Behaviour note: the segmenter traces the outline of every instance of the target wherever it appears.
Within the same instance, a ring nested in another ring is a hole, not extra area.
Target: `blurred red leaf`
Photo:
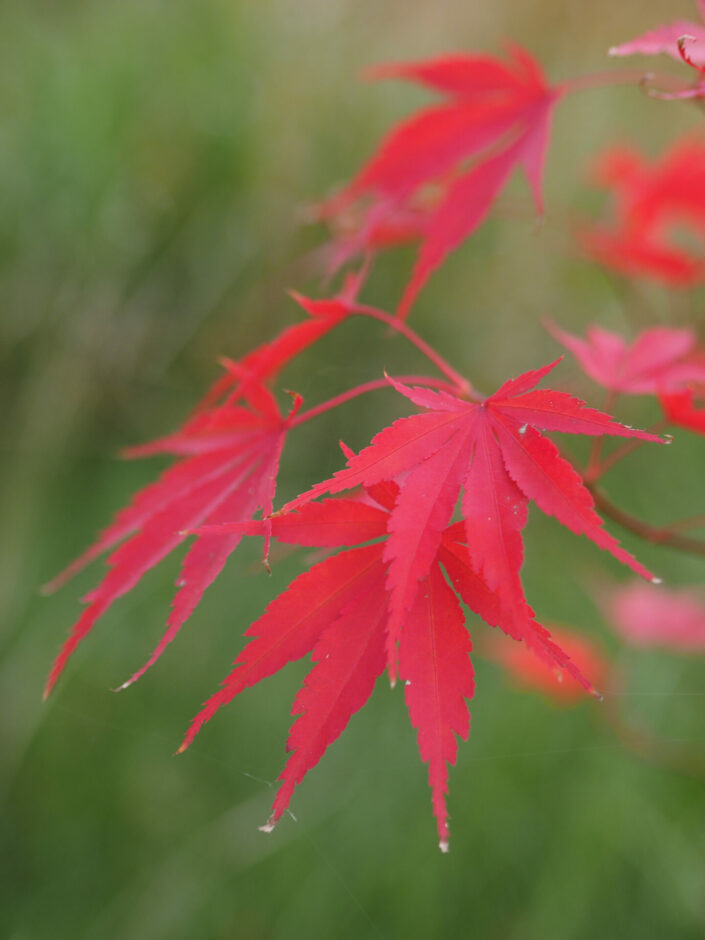
[[[409,209],[414,196],[430,183],[439,186],[443,192],[423,223],[421,250],[398,310],[401,317],[407,314],[423,285],[448,254],[481,225],[497,195],[515,167],[523,167],[533,193],[538,213],[542,211],[542,177],[552,110],[562,91],[548,86],[537,64],[521,47],[510,46],[506,62],[489,56],[455,55],[426,61],[385,65],[369,71],[369,78],[393,78],[421,83],[450,97],[441,104],[426,108],[392,129],[375,153],[346,188],[321,208],[323,217],[338,217],[362,196],[371,200],[368,218],[375,221],[369,232]],[[361,240],[373,248],[369,233]]]
[[[705,353],[696,351],[697,339],[693,330],[662,327],[655,327],[642,331],[630,345],[618,334],[598,326],[588,326],[585,340],[561,329],[551,322],[546,322],[547,329],[560,343],[573,353],[585,373],[599,384],[615,393],[640,395],[666,393],[683,388],[688,382],[705,381]]]
[[[509,644],[493,633],[482,644],[479,653],[496,662],[503,667],[520,687],[540,692],[559,704],[570,705],[586,700],[585,688],[571,676],[552,667],[532,654],[523,644]],[[609,662],[596,643],[573,631],[551,625],[550,630],[553,639],[570,657],[584,675],[589,676],[592,683],[599,688],[604,686],[609,670]]]
[[[582,248],[598,262],[627,276],[652,278],[674,287],[687,287],[705,280],[705,141],[694,136],[677,142],[658,160],[649,162],[635,151],[623,148],[612,149],[601,157],[595,168],[595,181],[601,186],[610,190],[614,199],[614,222],[582,227],[576,233]],[[682,246],[681,232],[686,234],[691,247]]]
[[[681,56],[678,47],[678,40],[686,34],[697,40],[699,44],[692,54],[692,58],[701,64],[705,64],[705,25],[686,20],[676,20],[671,23],[662,25],[630,41],[610,48],[609,54],[613,56],[629,56],[635,54],[651,55],[666,54],[678,60]],[[705,19],[705,0],[697,0],[697,7],[702,19]]]
[[[700,434],[705,434],[705,407],[703,400],[702,390],[688,389],[681,391],[664,394],[660,395],[660,402],[666,417],[672,424],[682,427]]]

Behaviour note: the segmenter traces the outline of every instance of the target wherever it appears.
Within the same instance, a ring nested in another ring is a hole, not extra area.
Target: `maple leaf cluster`
[[[350,256],[418,238],[422,242],[416,263],[398,307],[398,315],[406,317],[425,282],[452,251],[481,225],[513,170],[520,166],[527,176],[539,214],[543,210],[542,179],[552,112],[564,89],[549,87],[538,64],[524,49],[514,45],[509,47],[506,61],[487,56],[447,56],[429,61],[386,65],[367,71],[372,79],[397,79],[416,82],[446,96],[441,104],[428,107],[393,129],[347,187],[319,209],[321,217],[335,220],[361,200],[366,204],[359,210],[353,231],[341,237],[330,261],[334,269]]]
[[[448,850],[448,771],[470,726],[468,703],[476,689],[464,606],[496,631],[480,643],[480,653],[501,663],[524,683],[568,701],[594,693],[607,673],[606,659],[596,644],[560,628],[553,633],[540,623],[525,595],[521,577],[529,502],[648,581],[657,579],[610,534],[597,510],[595,482],[604,471],[597,442],[588,469],[580,471],[545,433],[628,439],[623,449],[664,440],[657,433],[630,428],[564,391],[537,388],[557,361],[506,381],[485,397],[404,321],[427,279],[484,220],[515,167],[524,169],[537,211],[542,212],[541,182],[552,112],[571,85],[551,86],[527,51],[511,45],[504,56],[458,55],[378,67],[368,77],[416,81],[444,97],[393,128],[350,183],[317,209],[332,233],[323,253],[328,277],[360,255],[366,260],[334,296],[315,300],[293,293],[306,318],[238,360],[223,359],[223,373],[176,432],[124,452],[129,458],[168,454],[177,461],[154,482],[136,494],[88,550],[47,587],[51,591],[106,551],[108,573],[84,599],[86,606],[54,663],[45,690],[49,694],[77,646],[110,607],[160,561],[190,538],[164,635],[146,662],[120,688],[132,683],[160,658],[244,537],[262,537],[266,562],[271,541],[322,549],[329,553],[298,576],[246,632],[247,642],[220,688],[195,717],[180,748],[182,752],[223,705],[294,660],[310,655],[314,665],[295,700],[288,758],[265,830],[273,827],[288,808],[295,788],[369,698],[378,677],[386,670],[393,685],[399,677],[422,760],[427,766],[440,847]],[[593,256],[627,274],[651,272],[671,283],[695,283],[705,271],[702,259],[680,253],[668,241],[672,221],[686,219],[699,234],[705,229],[705,179],[702,175],[702,144],[694,140],[675,148],[660,165],[650,166],[633,152],[612,153],[602,164],[602,181],[614,188],[618,206],[616,227],[581,232],[582,243]],[[694,401],[705,386],[705,358],[692,331],[661,326],[645,330],[631,343],[599,326],[590,327],[585,340],[549,323],[549,331],[610,394],[656,395],[669,421],[705,434],[704,413]],[[305,410],[298,394],[285,415],[274,394],[276,377],[290,362],[353,315],[381,322],[415,345],[442,376],[379,377]],[[274,511],[277,476],[287,437],[302,424],[356,396],[390,387],[421,410],[384,428],[357,454],[343,445],[346,466]],[[359,300],[376,253],[407,241],[420,241],[418,255],[395,316]],[[689,625],[682,630],[686,645],[698,629]]]
[[[647,161],[636,149],[623,147],[611,149],[597,161],[593,173],[598,185],[611,190],[614,201],[614,217],[609,223],[582,225],[577,233],[581,248],[599,263],[623,275],[648,278],[675,287],[688,288],[705,281],[705,140],[694,136],[676,142],[658,161]],[[684,235],[693,246],[684,246]]]

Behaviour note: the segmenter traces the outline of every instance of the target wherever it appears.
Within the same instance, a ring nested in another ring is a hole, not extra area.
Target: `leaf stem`
[[[699,556],[705,557],[705,540],[682,535],[666,527],[656,527],[623,510],[610,501],[603,491],[593,483],[586,479],[585,484],[594,497],[597,508],[605,515],[624,528],[646,541],[654,544],[665,545],[674,549]]]
[[[653,82],[664,88],[669,88],[675,91],[679,91],[690,86],[672,76],[647,70],[643,69],[617,69],[591,73],[566,80],[560,84],[561,90],[570,93],[595,89],[608,86],[627,84],[642,86],[647,82]]]
[[[604,439],[602,436],[597,436],[594,441],[591,449],[587,467],[584,476],[586,480],[593,480],[598,479],[600,475],[599,470]],[[617,398],[617,393],[609,389],[605,401],[604,411],[608,414],[611,413]]]
[[[289,428],[294,428],[361,395],[384,388],[393,388],[387,378],[370,381],[357,386],[327,400],[299,414],[289,422]],[[444,380],[423,376],[412,375],[399,377],[399,381],[449,390],[454,392],[458,389]]]
[[[595,483],[619,462],[627,456],[642,447],[646,442],[642,440],[632,440],[618,447],[603,460],[600,460],[600,451],[594,447],[584,477],[587,483]],[[653,423],[647,430],[652,433],[660,433],[670,426],[666,419]],[[596,450],[597,450],[596,459],[592,460]],[[603,439],[599,438],[595,443]]]
[[[444,358],[403,321],[377,308],[362,304],[356,304],[351,307],[352,313],[372,318],[384,323],[407,339],[438,368],[455,387],[455,392],[469,399],[473,399],[472,386],[469,381],[454,369]]]

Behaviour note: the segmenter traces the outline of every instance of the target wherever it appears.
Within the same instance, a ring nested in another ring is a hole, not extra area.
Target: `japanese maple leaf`
[[[697,351],[697,338],[693,330],[662,327],[654,327],[642,331],[632,343],[628,344],[620,335],[597,326],[588,327],[585,339],[570,334],[549,321],[545,324],[550,333],[564,346],[574,354],[586,374],[599,384],[614,393],[640,395],[654,395],[680,389],[690,382],[705,381],[705,356]]]
[[[614,221],[581,227],[577,233],[581,246],[592,257],[605,266],[628,276],[648,277],[672,286],[687,287],[705,280],[705,142],[695,137],[688,137],[675,143],[659,160],[649,162],[635,151],[619,148],[606,152],[596,165],[594,177],[598,184],[611,190],[614,197]],[[680,233],[685,233],[693,247],[683,247]]]
[[[301,574],[247,631],[249,640],[219,692],[206,702],[189,729],[180,750],[187,748],[204,723],[240,692],[312,651],[315,665],[294,703],[293,714],[297,716],[286,747],[290,753],[266,828],[269,832],[287,809],[294,790],[369,697],[386,664],[385,644],[390,618],[390,596],[385,587],[389,566],[386,548],[394,537],[391,521],[400,490],[394,483],[383,481],[369,488],[367,500],[333,499],[305,504],[297,511],[275,515],[269,522],[273,536],[284,543],[323,547],[358,546],[328,558]],[[515,625],[506,617],[499,597],[477,573],[464,541],[463,526],[453,525],[442,530],[435,555],[420,581],[420,589],[403,614],[399,647],[399,673],[405,684],[405,698],[423,762],[427,765],[441,849],[447,851],[449,838],[446,803],[449,765],[455,764],[457,749],[456,735],[467,739],[470,721],[466,702],[474,694],[473,672],[469,656],[471,644],[460,605],[442,570],[442,566],[462,600],[485,620],[515,636]],[[527,608],[525,628],[535,650],[556,669],[565,670],[590,691],[592,687]],[[250,523],[203,527],[202,534],[265,534],[266,520]]]
[[[480,645],[479,654],[494,661],[504,668],[518,686],[540,692],[559,705],[574,705],[586,699],[586,688],[572,676],[551,666],[533,654],[525,644],[509,644],[496,634],[492,634]],[[590,676],[592,682],[599,687],[603,686],[609,670],[609,664],[598,645],[575,631],[551,625],[550,630],[552,639],[571,659],[584,675]]]
[[[200,412],[173,435],[126,451],[127,457],[169,453],[184,458],[160,475],[159,479],[138,492],[91,547],[45,588],[51,592],[104,552],[123,542],[106,560],[110,570],[100,584],[82,599],[87,606],[55,661],[46,684],[45,696],[49,694],[73,652],[97,621],[119,597],[132,589],[145,573],[178,547],[187,536],[185,531],[205,522],[214,523],[248,519],[258,510],[271,514],[279,461],[290,419],[283,417],[271,393],[262,384],[249,383],[245,391],[246,405],[226,405]],[[230,532],[218,538],[196,539],[183,562],[166,632],[146,664],[124,684],[129,685],[154,663],[178,632],[242,538]],[[296,399],[290,418],[300,405]]]
[[[698,66],[705,65],[705,24],[686,20],[676,20],[671,23],[662,25],[630,41],[610,48],[608,53],[613,56],[629,56],[635,54],[652,55],[665,54],[677,59],[683,59],[683,51],[679,46],[679,40],[686,36],[694,43],[689,50],[689,58]],[[705,0],[697,0],[698,11],[702,20],[705,20]]]
[[[379,433],[368,447],[347,461],[349,466],[286,505],[291,510],[318,496],[405,475],[389,523],[390,536],[385,547],[390,614],[387,630],[387,654],[391,677],[395,676],[396,648],[403,621],[416,599],[420,582],[427,576],[460,494],[464,490],[462,505],[469,556],[475,570],[499,597],[506,622],[513,624],[516,636],[531,641],[524,596],[519,574],[523,559],[522,531],[527,521],[529,500],[574,532],[583,535],[649,580],[653,576],[606,531],[580,476],[538,429],[588,435],[613,435],[659,442],[656,436],[618,424],[613,419],[565,393],[551,390],[530,390],[558,363],[554,363],[506,382],[498,391],[482,402],[465,401],[447,393],[391,384],[426,412],[401,419]]]
[[[635,583],[613,589],[604,602],[605,615],[625,642],[638,647],[658,647],[681,653],[705,651],[705,598],[702,593],[690,588],[671,589]]]
[[[699,388],[691,388],[661,394],[659,398],[665,417],[674,425],[705,435],[705,407],[702,402],[705,398],[704,390],[701,385]]]
[[[367,74],[372,78],[394,78],[420,83],[446,96],[442,103],[424,109],[391,130],[376,152],[344,190],[324,207],[324,214],[336,216],[361,197],[370,200],[376,225],[396,214],[419,191],[430,184],[441,185],[444,194],[430,214],[415,267],[399,306],[398,314],[405,317],[425,282],[451,251],[480,226],[515,167],[521,166],[527,175],[539,213],[542,209],[542,175],[553,107],[564,89],[549,87],[537,63],[522,48],[510,46],[506,61],[488,56],[458,54],[425,61],[378,66]]]

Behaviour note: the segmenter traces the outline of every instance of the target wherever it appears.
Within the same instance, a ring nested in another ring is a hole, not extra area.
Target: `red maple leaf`
[[[453,55],[426,61],[383,65],[369,71],[369,78],[396,78],[420,83],[448,97],[443,103],[425,109],[395,127],[382,142],[378,150],[343,191],[323,207],[323,215],[337,215],[362,196],[372,201],[371,215],[376,226],[399,212],[423,188],[436,183],[444,193],[429,215],[416,265],[399,306],[398,315],[405,316],[428,278],[452,250],[480,226],[515,166],[522,166],[531,185],[538,212],[542,211],[542,174],[553,106],[564,90],[549,87],[537,63],[521,47],[510,46],[506,62],[489,56]]]
[[[293,500],[284,509],[293,509],[318,496],[405,475],[389,523],[390,536],[385,547],[390,614],[387,630],[387,652],[390,675],[394,677],[401,624],[417,598],[419,583],[427,576],[460,494],[464,490],[462,505],[468,549],[473,566],[500,600],[506,629],[532,646],[535,640],[519,574],[523,559],[522,531],[527,521],[529,500],[577,534],[583,534],[648,580],[654,577],[605,530],[580,476],[538,429],[588,435],[612,435],[660,442],[657,436],[621,425],[606,415],[563,392],[531,389],[558,363],[554,363],[506,382],[498,391],[482,402],[467,401],[446,393],[406,387],[390,379],[400,392],[427,411],[398,421],[378,434],[369,446],[348,460],[348,467]]]
[[[687,287],[705,280],[705,142],[697,138],[689,137],[675,143],[659,160],[649,162],[632,149],[616,148],[604,154],[596,164],[594,177],[598,185],[611,190],[614,198],[614,219],[611,223],[580,227],[577,233],[580,244],[587,253],[601,264],[626,275],[652,278],[672,286]],[[693,247],[683,248],[681,233],[685,234]]]
[[[630,345],[618,334],[598,326],[588,326],[585,339],[570,334],[549,321],[545,324],[550,333],[563,345],[574,354],[584,372],[596,382],[614,393],[639,395],[665,393],[680,389],[690,382],[698,381],[705,382],[705,355],[696,351],[697,339],[693,330],[662,327],[655,327],[643,330]]]
[[[386,665],[385,642],[392,613],[385,583],[389,578],[388,547],[394,537],[391,523],[400,492],[398,485],[383,481],[368,488],[368,500],[333,499],[305,504],[297,511],[275,515],[269,522],[273,536],[284,543],[332,548],[367,543],[384,536],[388,538],[342,552],[319,563],[300,575],[247,631],[250,641],[235,661],[235,668],[193,721],[179,751],[186,749],[204,724],[239,693],[312,651],[315,665],[294,703],[293,714],[297,715],[286,749],[292,753],[280,778],[281,783],[266,830],[270,831],[288,807],[294,788],[322,756],[326,748],[342,733],[352,715],[364,706]],[[456,735],[466,739],[470,728],[466,701],[474,692],[470,639],[458,601],[441,569],[441,565],[463,601],[486,621],[516,636],[514,625],[506,620],[501,599],[476,572],[465,542],[463,525],[445,527],[417,592],[402,616],[399,647],[399,675],[405,683],[405,698],[423,762],[427,763],[441,849],[448,849],[447,794],[448,766],[455,763],[457,748]],[[558,670],[564,669],[588,690],[593,688],[543,627],[533,621],[533,613],[527,606],[527,628],[534,648]],[[266,521],[201,528],[204,538],[211,533],[264,534]]]
[[[249,381],[243,392],[247,405],[228,404],[201,411],[173,435],[125,451],[127,456],[143,456],[167,452],[184,458],[136,495],[101,534],[95,543],[45,588],[48,592],[57,588],[95,558],[122,542],[106,561],[110,569],[102,582],[82,599],[87,606],[54,663],[47,682],[45,696],[50,693],[72,653],[98,620],[118,598],[132,589],[148,571],[180,545],[188,535],[185,531],[206,522],[214,523],[251,518],[260,508],[265,515],[271,513],[279,461],[289,422],[302,402],[297,396],[289,419],[282,416],[274,398],[263,385]],[[129,685],[156,661],[201,599],[203,593],[221,571],[228,557],[240,542],[242,536],[230,532],[218,538],[198,539],[190,548],[183,562],[166,632],[146,664],[123,685]]]

